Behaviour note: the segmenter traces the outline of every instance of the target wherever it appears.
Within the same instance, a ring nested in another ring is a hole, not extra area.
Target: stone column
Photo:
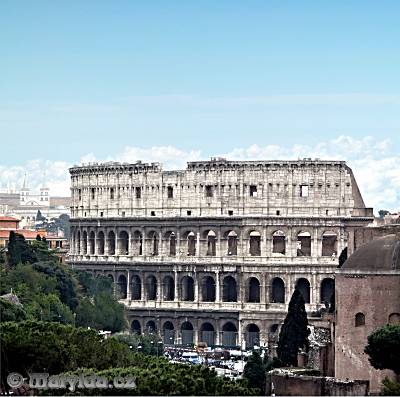
[[[269,291],[268,278],[269,276],[265,274],[261,274],[261,278],[260,295],[260,303],[262,304],[266,304],[268,301],[269,303]]]
[[[269,252],[269,248],[267,245],[267,232],[266,228],[263,228],[261,234],[261,256],[263,257],[270,256]]]
[[[179,301],[178,286],[178,274],[177,270],[174,270],[174,302],[178,302]]]
[[[215,274],[216,293],[216,300],[215,298],[216,303],[220,303],[220,282],[219,271],[216,271]]]
[[[201,252],[200,252],[202,247],[200,245],[201,241],[200,240],[200,232],[199,230],[196,234],[196,255],[198,258],[201,254]]]
[[[198,275],[195,271],[193,278],[194,276],[194,302],[199,302],[199,284]]]
[[[132,300],[131,283],[130,271],[128,269],[127,276],[127,300],[130,301]]]
[[[181,244],[180,237],[181,239],[180,232],[181,231],[177,231],[176,234],[176,255],[179,259],[181,256]]]

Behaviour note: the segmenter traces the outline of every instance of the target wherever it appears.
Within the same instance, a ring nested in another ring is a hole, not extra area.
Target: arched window
[[[388,318],[389,325],[390,324],[400,324],[400,313],[391,313]]]
[[[273,253],[285,255],[286,249],[285,233],[279,230],[273,233],[273,247],[272,251]]]
[[[249,236],[249,252],[251,256],[261,256],[261,235],[260,233],[256,231],[252,231]]]
[[[320,299],[320,303],[324,303],[329,305],[332,301],[334,294],[335,287],[334,280],[330,278],[326,278],[321,281]]]
[[[203,323],[200,329],[200,341],[203,342],[207,343],[207,346],[211,346],[215,345],[215,331],[213,326],[211,323],[205,322],[207,323]]]
[[[152,275],[147,277],[146,287],[147,297],[148,300],[156,300],[157,294],[157,281],[155,276]]]
[[[77,233],[76,245],[77,244],[76,248],[77,254],[81,255],[81,234],[79,230]]]
[[[296,287],[302,295],[305,302],[306,303],[310,303],[310,284],[308,280],[304,278],[299,278],[296,283]]]
[[[169,255],[172,256],[176,256],[176,238],[175,233],[172,232],[169,237]]]
[[[297,237],[297,256],[311,256],[311,234],[308,232],[300,232]]]
[[[158,256],[159,254],[159,239],[157,234],[155,231],[149,233],[148,238],[150,246],[150,254],[153,256]]]
[[[155,333],[157,331],[157,327],[155,321],[151,320],[147,322],[146,327],[146,331],[149,333]]]
[[[105,239],[104,233],[103,231],[99,231],[98,236],[98,255],[104,255]]]
[[[182,343],[184,345],[189,345],[193,344],[194,339],[194,335],[193,326],[189,321],[187,321],[183,323],[181,327]]]
[[[120,275],[118,279],[118,285],[119,299],[126,299],[127,297],[127,280],[125,276],[124,275]]]
[[[277,277],[272,280],[271,291],[271,303],[284,303],[285,301],[285,286],[284,282],[281,278]]]
[[[94,231],[91,231],[89,234],[89,253],[90,255],[94,255],[95,253],[95,235]]]
[[[174,279],[171,277],[173,276],[167,276],[164,278],[163,285],[163,299],[166,301],[173,301],[175,297],[175,288]]]
[[[132,278],[132,300],[141,300],[141,280],[139,276],[138,275],[134,275]]]
[[[120,231],[118,239],[118,251],[119,255],[128,255],[129,253],[129,236],[127,232],[125,231]]]
[[[139,321],[137,320],[133,320],[131,324],[131,328],[132,332],[133,332],[140,335],[141,333],[141,326]]]
[[[228,322],[223,325],[222,330],[222,345],[225,347],[234,347],[238,344],[237,341],[237,328],[232,322]]]
[[[205,302],[214,302],[216,298],[216,290],[215,281],[213,277],[209,276],[205,276],[202,280],[202,301]]]
[[[360,312],[355,315],[355,327],[357,327],[365,325],[365,315],[362,313]]]
[[[238,239],[237,234],[235,231],[230,231],[227,236],[228,242],[228,253],[227,251],[228,256],[236,256],[237,254],[237,243]]]
[[[135,231],[133,235],[133,255],[135,256],[139,256],[143,255],[143,236],[141,232],[137,231]]]
[[[108,234],[107,242],[108,248],[108,255],[115,255],[115,242],[116,238],[115,237],[115,233],[112,231],[111,230]]]
[[[83,255],[87,255],[88,251],[87,248],[88,238],[87,233],[85,230],[83,233],[83,239],[82,241],[83,245],[82,247]]]
[[[237,302],[237,287],[236,280],[231,276],[226,276],[223,280],[223,301],[226,302]]]
[[[322,256],[327,256],[331,257],[337,255],[337,235],[335,232],[329,231],[325,231],[322,237]]]
[[[175,334],[174,326],[172,322],[170,321],[166,321],[163,325],[163,343],[166,345],[172,345],[174,344]]]
[[[186,234],[187,242],[187,255],[190,256],[195,256],[196,254],[196,237],[193,231]]]
[[[184,301],[194,301],[194,281],[192,277],[188,276],[184,276],[182,279],[181,284],[181,299]]]
[[[207,235],[207,249],[206,256],[216,256],[216,235],[214,231],[210,230]]]
[[[254,277],[251,277],[248,281],[248,286],[247,301],[250,302],[255,303],[259,303],[260,301],[260,283],[258,279]]]
[[[260,344],[260,331],[259,327],[255,324],[249,324],[246,328],[246,347],[247,349],[251,349],[255,346],[259,346]]]

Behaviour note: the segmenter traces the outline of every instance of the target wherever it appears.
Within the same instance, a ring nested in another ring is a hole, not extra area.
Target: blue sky
[[[343,137],[356,146],[362,142],[373,161],[400,160],[400,1],[394,1],[210,1],[32,1],[2,0],[0,7],[0,128],[2,147],[0,162],[0,186],[19,176],[11,171],[16,168],[27,168],[31,174],[30,163],[43,164],[50,169],[88,159],[127,159],[124,153],[139,154],[146,160],[158,159],[168,164],[170,158],[164,153],[183,153],[182,158],[200,157],[207,158],[213,155],[243,153],[266,156],[265,148],[277,145],[276,155],[283,155],[287,148],[295,158],[298,145],[307,146],[308,151],[319,155],[318,147]],[[321,154],[338,155],[345,160],[365,159],[366,153],[353,147],[357,153],[331,149]],[[392,208],[400,207],[400,184],[391,186]],[[385,185],[393,183],[393,178],[386,176]],[[370,154],[375,146],[386,149]],[[260,151],[248,150],[256,144]],[[386,205],[384,198],[377,205]]]

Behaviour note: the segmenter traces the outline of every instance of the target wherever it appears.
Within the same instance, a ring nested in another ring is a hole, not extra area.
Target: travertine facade
[[[71,168],[72,191],[71,248],[69,262],[75,267],[111,276],[127,309],[132,329],[138,331],[157,329],[163,336],[166,343],[186,344],[204,341],[211,345],[265,345],[275,339],[296,283],[304,295],[310,314],[325,306],[334,288],[333,278],[339,255],[347,245],[355,227],[363,226],[372,220],[372,210],[365,207],[351,170],[343,162],[311,160],[287,161],[255,161],[237,162],[217,158],[210,161],[188,163],[187,169],[182,171],[162,171],[160,164],[130,164],[106,163]],[[310,321],[319,322],[320,317],[310,317]]]

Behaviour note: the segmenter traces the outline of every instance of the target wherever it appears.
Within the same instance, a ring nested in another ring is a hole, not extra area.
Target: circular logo
[[[7,384],[12,388],[17,388],[21,386],[24,382],[24,380],[22,375],[18,373],[10,373],[7,377]]]

